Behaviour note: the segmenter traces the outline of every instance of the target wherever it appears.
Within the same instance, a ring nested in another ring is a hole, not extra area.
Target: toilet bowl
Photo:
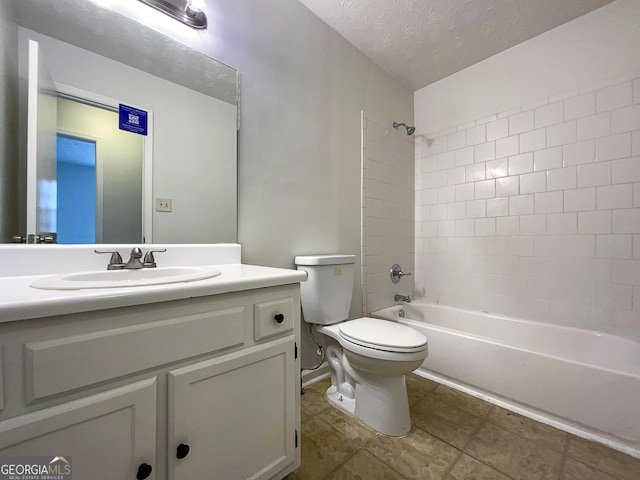
[[[419,367],[428,355],[427,339],[418,331],[395,322],[365,317],[347,321],[351,296],[355,255],[319,255],[296,257],[297,268],[308,272],[308,281],[301,284],[301,298],[304,319],[326,339],[326,358],[331,372],[331,385],[326,394],[328,401],[348,414],[356,417],[375,430],[385,435],[402,436],[410,432],[411,424],[405,379],[405,375]]]
[[[332,377],[332,385],[327,392],[329,402],[347,413],[356,417],[378,432],[392,436],[404,436],[410,431],[411,425],[408,400],[404,375],[418,368],[427,357],[428,351],[425,336],[410,328],[393,322],[365,317],[328,326],[316,327],[316,330],[330,338],[327,355],[332,357],[329,351],[335,349],[336,342],[341,348],[335,350],[335,355],[340,361],[331,363]],[[380,346],[380,339],[370,335],[372,330],[377,330],[395,333],[394,340],[388,339]],[[349,335],[352,325],[362,332],[355,338]]]

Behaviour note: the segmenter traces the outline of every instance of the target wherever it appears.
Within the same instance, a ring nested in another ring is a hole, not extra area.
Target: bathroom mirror
[[[142,174],[142,196],[137,203],[131,200],[127,204],[147,212],[151,226],[139,227],[146,243],[216,243],[237,241],[237,120],[238,76],[237,71],[131,19],[88,0],[12,0],[17,32],[16,48],[23,50],[29,39],[37,40],[47,58],[53,81],[74,97],[108,98],[111,103],[133,105],[149,111],[153,139],[144,156],[151,155],[148,179]],[[123,211],[122,204],[110,207],[106,196],[101,211],[107,219],[109,210],[114,212],[113,225],[118,225],[118,213]],[[122,183],[131,176],[128,172],[104,175],[104,182]],[[117,234],[107,235],[105,222],[104,243],[125,243]],[[21,94],[20,113],[23,118],[24,101]],[[171,212],[166,210],[165,200],[171,200]],[[24,69],[21,58],[20,78]],[[2,208],[17,208],[4,204]]]

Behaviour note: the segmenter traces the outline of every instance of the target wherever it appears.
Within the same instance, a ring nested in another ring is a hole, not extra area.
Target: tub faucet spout
[[[396,302],[400,302],[411,303],[411,299],[409,295],[394,294],[394,299]]]

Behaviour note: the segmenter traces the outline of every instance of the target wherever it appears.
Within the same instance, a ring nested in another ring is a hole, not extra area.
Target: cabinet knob
[[[275,315],[274,318],[277,323],[280,324],[284,321],[285,318],[283,314],[281,313],[279,313]]]
[[[137,472],[136,479],[138,480],[142,480],[146,479],[151,475],[152,469],[151,465],[144,463],[142,463],[139,467]]]
[[[178,445],[176,453],[176,457],[179,459],[183,459],[184,458],[189,454],[190,450],[190,446],[187,444],[182,444],[182,443]]]

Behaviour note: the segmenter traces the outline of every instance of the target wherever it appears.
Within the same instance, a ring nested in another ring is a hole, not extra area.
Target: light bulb
[[[186,5],[185,10],[186,13],[191,16],[195,16],[198,12],[202,11],[202,9],[204,5],[204,1],[202,0],[188,0]]]

